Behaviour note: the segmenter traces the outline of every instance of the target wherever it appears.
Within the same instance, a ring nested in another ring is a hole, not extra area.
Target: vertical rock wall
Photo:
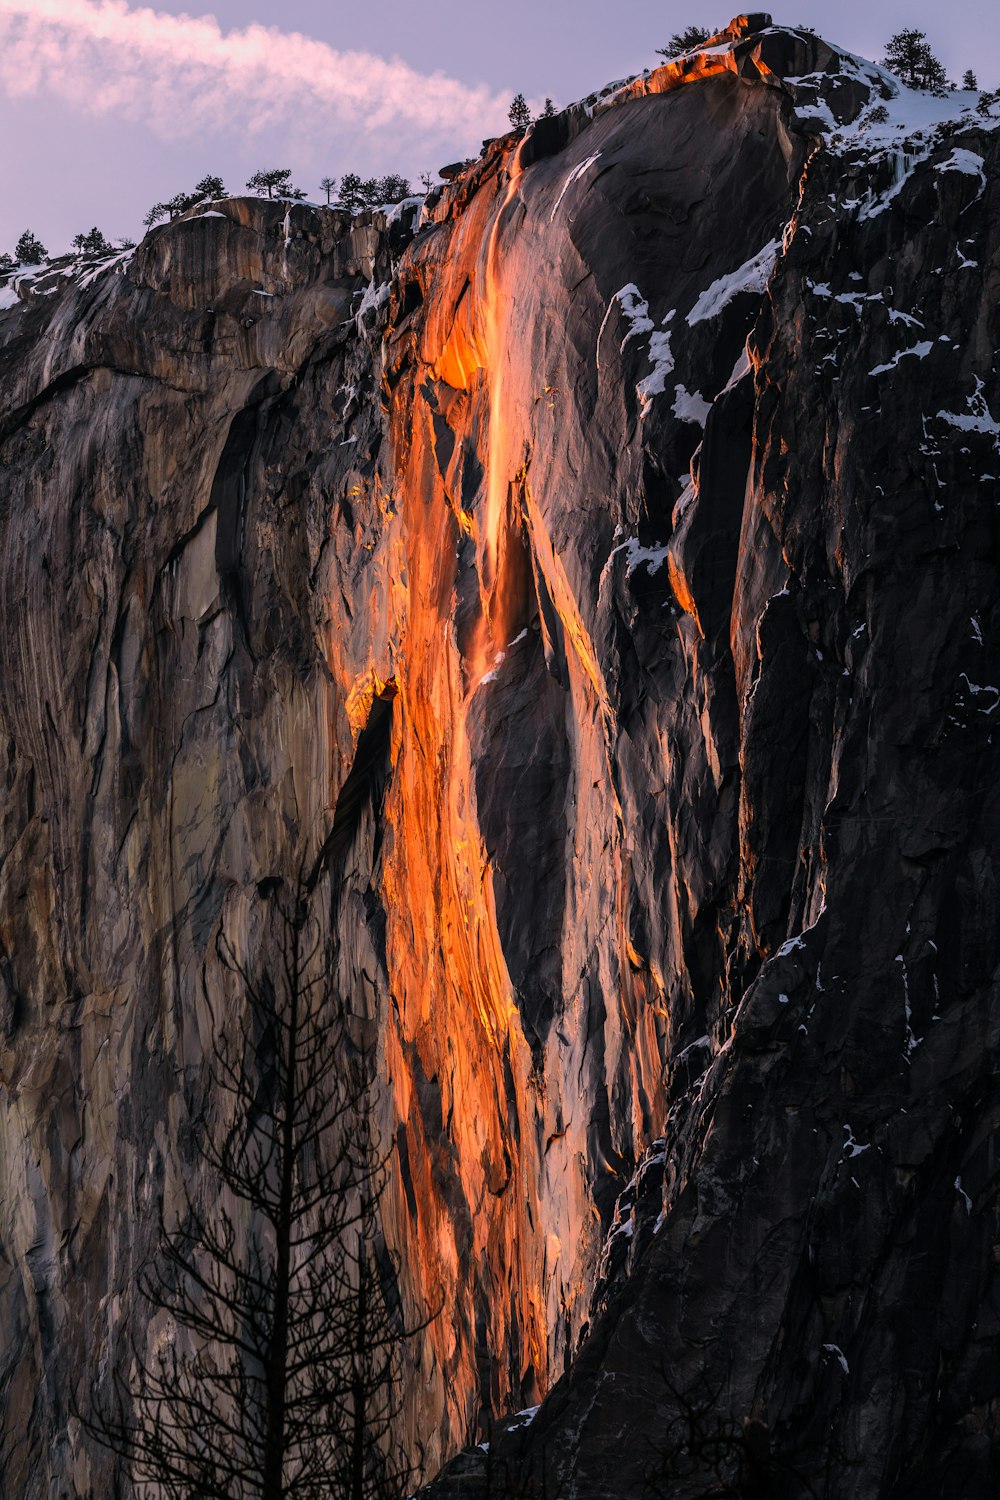
[[[220,935],[254,954],[274,887],[306,863],[339,930],[338,983],[378,1026],[383,1131],[397,1146],[384,1226],[414,1310],[441,1310],[411,1353],[409,1422],[432,1467],[475,1433],[481,1416],[536,1402],[583,1352],[509,1453],[568,1497],[638,1493],[648,1461],[636,1432],[662,1420],[661,1364],[679,1387],[709,1377],[727,1411],[838,1474],[831,1494],[893,1494],[924,1438],[971,1476],[989,1448],[993,1205],[989,1079],[993,1056],[992,614],[995,610],[995,138],[986,124],[903,142],[870,112],[895,86],[846,53],[746,17],[701,51],[496,144],[440,194],[386,217],[233,200],[155,231],[127,262],[52,271],[0,317],[1,742],[6,772],[0,843],[0,1469],[12,1495],[104,1493],[109,1471],[72,1418],[127,1326],[159,1196],[200,1178],[196,1148]],[[932,1330],[912,1309],[937,1300]]]

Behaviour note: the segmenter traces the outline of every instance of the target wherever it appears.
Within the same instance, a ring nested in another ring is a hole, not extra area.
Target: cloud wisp
[[[224,33],[213,16],[175,16],[129,5],[125,0],[0,0],[0,87],[10,98],[49,94],[85,113],[142,122],[166,140],[207,132],[259,132],[303,125],[347,129],[354,138],[391,129],[428,141],[471,141],[505,127],[505,101],[483,85],[474,88],[439,73],[422,74],[398,59],[388,60],[367,52],[342,52],[307,36],[257,24]]]

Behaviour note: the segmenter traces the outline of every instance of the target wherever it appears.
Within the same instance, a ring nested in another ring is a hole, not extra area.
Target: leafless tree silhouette
[[[367,1019],[350,1015],[335,990],[333,953],[302,881],[293,895],[272,897],[275,962],[253,971],[220,936],[217,954],[243,1007],[239,1029],[214,1013],[209,1096],[211,1116],[198,1141],[201,1193],[182,1183],[179,1210],[170,1214],[162,1204],[158,1247],[139,1275],[139,1289],[152,1317],[149,1335],[134,1328],[103,1397],[95,1388],[86,1425],[125,1462],[141,1500],[396,1500],[410,1490],[415,1467],[398,1442],[403,1346],[427,1324],[406,1322],[399,1296],[395,1263],[379,1231],[389,1158],[374,1123]]]
[[[779,1451],[765,1422],[749,1416],[740,1421],[727,1413],[723,1395],[725,1381],[715,1388],[704,1373],[690,1388],[680,1389],[663,1366],[661,1376],[666,1396],[664,1426],[650,1441],[651,1460],[646,1471],[644,1494],[655,1500],[759,1500],[817,1500],[818,1492],[813,1482],[819,1475],[810,1473],[802,1452]]]

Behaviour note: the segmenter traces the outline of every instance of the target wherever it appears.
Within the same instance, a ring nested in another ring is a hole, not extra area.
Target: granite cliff
[[[500,1469],[519,1493],[566,1497],[709,1494],[708,1458],[696,1443],[672,1471],[668,1437],[703,1404],[727,1429],[725,1493],[884,1497],[993,1494],[1000,1474],[998,723],[1000,712],[999,129],[970,95],[933,100],[814,36],[749,15],[693,53],[492,143],[428,198],[382,214],[229,199],[154,230],[133,253],[16,276],[0,292],[0,1306],[1,1475],[11,1498],[112,1494],[109,1465],[72,1413],[105,1378],[162,1196],[200,1169],[190,1141],[204,1107],[207,998],[219,989],[219,935],[249,955],[273,889],[307,863],[339,933],[338,983],[378,1031],[382,1126],[397,1146],[383,1224],[411,1304],[444,1308],[411,1351],[409,1421],[432,1472],[503,1414],[543,1403],[440,1480],[442,1494],[496,1493]]]

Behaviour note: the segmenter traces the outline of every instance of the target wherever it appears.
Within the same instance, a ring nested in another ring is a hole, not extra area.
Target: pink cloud
[[[348,127],[355,136],[400,127],[426,140],[477,137],[506,128],[505,101],[484,86],[469,87],[440,73],[423,75],[398,59],[387,60],[366,52],[340,52],[321,41],[257,24],[224,33],[213,16],[174,16],[128,5],[125,0],[0,0],[0,88],[12,97],[50,93],[88,114],[116,114],[145,124],[165,139],[235,129],[249,133],[303,123],[303,117]]]

